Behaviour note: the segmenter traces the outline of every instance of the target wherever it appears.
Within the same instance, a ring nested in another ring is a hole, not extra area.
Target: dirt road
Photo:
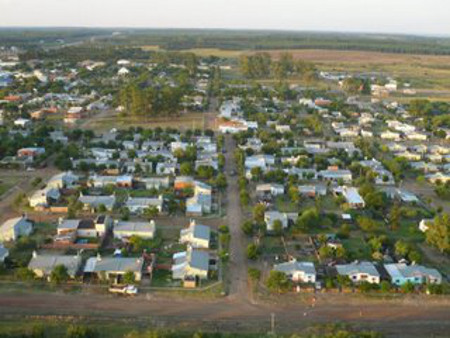
[[[270,328],[270,315],[274,313],[277,332],[296,332],[316,323],[345,322],[364,329],[371,329],[385,333],[393,337],[413,337],[446,336],[450,330],[450,301],[435,301],[421,297],[395,301],[383,300],[362,300],[349,295],[319,295],[315,306],[311,307],[304,302],[295,300],[295,296],[280,296],[278,303],[251,304],[244,300],[233,297],[210,300],[151,295],[141,295],[136,298],[125,298],[92,294],[82,296],[74,294],[30,294],[25,292],[18,294],[0,294],[0,318],[32,316],[66,316],[71,318],[79,316],[84,318],[102,321],[121,320],[138,323],[150,326],[204,330],[235,332],[239,331],[268,332]]]
[[[234,141],[230,135],[226,135],[225,144],[227,151],[225,155],[226,163],[225,168],[228,186],[227,189],[227,218],[231,236],[230,245],[230,251],[231,255],[230,264],[230,282],[229,297],[236,299],[245,300],[249,297],[247,278],[247,262],[245,248],[245,238],[240,228],[243,221],[242,211],[240,203],[238,182],[237,181],[237,176],[231,176],[230,173],[236,170],[236,164],[234,160],[234,151],[236,146]]]

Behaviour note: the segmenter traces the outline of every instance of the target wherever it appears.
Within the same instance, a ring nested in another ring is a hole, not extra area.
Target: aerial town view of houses
[[[249,337],[273,336],[301,332],[299,337],[444,337],[450,334],[450,98],[450,42],[398,41],[401,55],[388,43],[367,37],[349,37],[359,50],[343,51],[332,38],[315,37],[328,49],[295,49],[292,37],[222,33],[117,30],[15,32],[0,29],[0,337],[160,337],[176,337],[165,329],[222,334],[232,337],[248,332]],[[376,51],[364,51],[365,39],[376,46]],[[261,44],[255,50],[249,49],[247,43]]]

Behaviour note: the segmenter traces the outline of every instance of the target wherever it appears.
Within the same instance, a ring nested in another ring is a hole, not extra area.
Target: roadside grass
[[[4,178],[0,179],[0,198],[9,190],[18,183],[20,182],[20,178],[16,177],[12,177]]]

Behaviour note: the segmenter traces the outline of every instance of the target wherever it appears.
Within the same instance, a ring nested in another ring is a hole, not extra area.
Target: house
[[[189,216],[200,216],[204,214],[211,213],[212,209],[212,187],[204,183],[199,181],[195,181],[194,192],[194,196],[186,200],[186,214]]]
[[[193,189],[195,185],[194,179],[192,177],[188,176],[179,176],[175,178],[174,185],[174,189],[176,190]]]
[[[134,197],[136,198],[130,197],[129,197],[125,203],[125,207],[132,213],[136,214],[140,214],[144,213],[145,210],[150,208],[153,207],[157,209],[158,213],[161,213],[163,209],[163,197],[161,194],[158,198]]]
[[[145,187],[147,190],[156,189],[158,190],[162,188],[168,188],[170,183],[169,177],[150,177],[148,178],[139,178],[137,182],[142,183],[146,186]]]
[[[245,162],[245,168],[249,170],[258,167],[262,169],[262,171],[265,171],[275,164],[275,157],[272,155],[258,154],[260,155],[257,155],[246,157]]]
[[[84,109],[85,108],[77,106],[79,107],[70,107],[67,111],[65,115],[64,122],[67,123],[73,123],[82,118],[83,118]]]
[[[24,236],[30,235],[33,229],[33,224],[26,216],[19,217],[10,219],[3,223],[0,227],[0,242],[12,241],[16,241],[19,237]]]
[[[17,151],[17,156],[20,157],[35,157],[41,155],[42,155],[45,153],[45,149],[44,148],[36,147],[30,147],[26,148],[22,148]]]
[[[79,255],[39,255],[34,251],[31,261],[29,263],[28,268],[34,272],[38,278],[49,278],[53,270],[58,266],[64,266],[67,270],[68,275],[72,278],[75,278],[80,269],[82,262],[82,257]]]
[[[131,72],[125,67],[121,67],[123,68],[120,68],[117,74],[120,76],[125,76],[129,74]]]
[[[365,206],[365,202],[361,195],[359,193],[357,189],[353,187],[341,186],[334,188],[334,193],[337,195],[341,195],[346,199],[346,203],[351,207],[349,208],[357,209],[366,207]]]
[[[399,141],[401,138],[400,134],[395,132],[389,131],[385,131],[380,134],[380,137],[383,139],[390,140]]]
[[[373,263],[369,262],[363,262],[356,262],[349,264],[335,265],[338,274],[344,276],[348,276],[352,282],[356,283],[363,282],[367,282],[373,284],[380,284],[380,275],[377,269]]]
[[[266,224],[266,229],[269,231],[274,231],[274,222],[276,221],[280,221],[282,226],[282,229],[286,229],[288,227],[289,223],[288,215],[285,213],[281,213],[278,211],[266,211],[264,215],[264,220]]]
[[[133,272],[135,279],[138,283],[142,278],[143,267],[145,261],[141,258],[115,257],[102,257],[100,254],[96,257],[92,257],[87,260],[84,269],[84,275],[93,275],[102,280],[109,280],[120,284],[124,274],[128,272]]]
[[[419,230],[425,233],[429,228],[429,227],[433,225],[434,221],[434,219],[422,219],[419,224]]]
[[[450,181],[450,173],[446,173],[438,172],[436,173],[427,175],[426,178],[428,181],[434,184],[439,183],[437,182],[446,183]]]
[[[256,193],[261,196],[265,196],[269,195],[274,196],[283,195],[285,191],[283,186],[282,184],[272,183],[269,183],[265,184],[261,184],[257,185],[256,189]]]
[[[286,274],[288,278],[294,282],[299,283],[316,283],[316,271],[314,265],[314,263],[310,262],[298,262],[295,260],[292,261],[275,265],[273,270],[282,272]]]
[[[286,133],[291,131],[291,129],[289,125],[276,125],[275,128],[276,131],[280,133]]]
[[[116,203],[116,199],[115,195],[105,196],[107,195],[91,196],[81,194],[78,201],[82,203],[85,210],[93,210],[97,209],[102,206],[104,206],[108,211],[112,211]]]
[[[128,175],[114,176],[102,176],[94,175],[89,178],[88,182],[88,186],[94,187],[97,188],[102,188],[107,186],[112,185],[122,188],[132,188],[133,184],[133,176]]]
[[[345,170],[339,169],[335,167],[330,167],[326,170],[323,170],[319,171],[318,175],[324,180],[333,181],[337,182],[337,181],[341,180],[347,183],[351,182],[352,180],[352,174],[350,170]]]
[[[2,243],[0,243],[0,263],[4,263],[6,258],[9,256],[9,251],[8,249],[4,247]]]
[[[23,128],[25,128],[31,125],[32,121],[28,119],[23,118],[19,118],[14,121],[14,125]]]
[[[172,267],[172,278],[177,279],[184,280],[192,278],[197,279],[207,279],[209,270],[209,253],[205,251],[197,250],[189,246],[188,245],[187,251],[176,253],[173,255],[173,259],[174,263]]]
[[[316,185],[299,185],[298,188],[299,194],[303,196],[312,197],[314,198],[318,196],[326,196],[327,192],[327,187],[324,185],[318,184],[314,184]]]
[[[155,235],[156,229],[155,223],[152,219],[150,222],[125,221],[116,221],[114,224],[114,238],[121,239],[128,239],[133,236],[137,236],[141,238],[148,239],[153,239]]]
[[[165,162],[158,162],[156,166],[156,174],[159,175],[175,175],[177,167],[177,164],[174,162],[167,163]]]
[[[180,230],[180,243],[188,244],[194,248],[200,248],[205,249],[209,248],[211,237],[211,232],[210,227],[203,225],[198,224],[192,219],[188,228]]]
[[[105,215],[99,215],[95,220],[89,219],[85,219],[81,220],[77,219],[64,219],[60,218],[58,223],[57,230],[57,241],[66,241],[64,240],[74,241],[78,237],[93,238],[97,238],[102,237],[110,230],[112,225],[112,221],[110,217]]]
[[[400,286],[408,282],[409,282],[415,285],[424,284],[441,284],[442,280],[442,275],[436,269],[430,268],[424,267],[426,266],[411,264],[413,265],[407,265],[404,263],[397,263],[395,264],[384,264],[385,269],[389,275],[393,284]]]
[[[46,188],[38,190],[32,194],[33,195],[29,197],[29,203],[30,207],[34,208],[39,207],[46,207],[59,200],[61,196],[59,191],[60,190],[56,188],[46,187]]]
[[[74,188],[77,184],[79,181],[79,176],[78,176],[74,174],[70,171],[66,172],[63,172],[52,177],[47,183],[47,187],[59,189],[68,188],[66,189]]]

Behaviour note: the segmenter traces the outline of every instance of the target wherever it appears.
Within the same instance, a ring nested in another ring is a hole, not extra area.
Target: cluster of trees
[[[129,83],[120,89],[118,100],[119,104],[123,106],[125,110],[125,114],[129,114],[133,116],[155,116],[174,115],[180,112],[181,106],[181,101],[184,94],[180,87],[171,87],[166,85],[161,88],[156,88],[152,87],[142,88],[134,83]]]
[[[349,94],[357,94],[359,93],[363,94],[368,95],[371,93],[370,81],[368,79],[364,79],[352,77],[344,79],[343,84],[343,89]]]
[[[438,249],[443,253],[450,253],[450,215],[444,212],[442,215],[435,217],[433,223],[426,232],[426,239],[428,243],[434,246]]]
[[[253,55],[243,55],[240,59],[240,67],[242,72],[245,77],[252,79],[274,78],[282,80],[292,76],[300,76],[307,80],[311,80],[315,79],[315,67],[312,63],[306,62],[302,60],[296,61],[290,53],[282,53],[278,60],[274,60],[268,53],[257,53]]]

